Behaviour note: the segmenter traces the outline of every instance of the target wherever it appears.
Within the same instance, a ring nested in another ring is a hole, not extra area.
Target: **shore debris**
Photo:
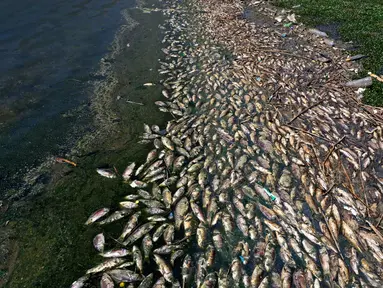
[[[56,157],[55,160],[56,162],[61,163],[67,163],[75,167],[77,167],[77,164],[74,162],[64,158],[58,157]]]
[[[317,29],[309,29],[308,31],[311,33],[320,37],[327,38],[328,36],[326,32],[321,31]]]
[[[347,63],[348,62],[359,60],[365,58],[369,57],[368,56],[360,54],[359,54],[352,56],[348,56],[346,59]]]
[[[142,106],[145,104],[142,103],[133,101],[127,100],[126,101],[127,103],[134,104]]]
[[[372,77],[368,76],[370,77],[367,77],[351,81],[348,82],[344,85],[348,87],[363,88],[368,87],[372,85]]]
[[[370,72],[368,72],[368,75],[373,78],[374,78],[379,81],[382,82],[383,82],[383,75],[380,76],[372,73]]]
[[[340,84],[349,79],[345,68],[334,63],[348,64],[339,50],[323,45],[323,40],[311,35],[328,36],[319,30],[309,32],[298,24],[288,37],[297,43],[287,53],[281,53],[285,41],[277,29],[287,29],[274,24],[275,10],[257,0],[257,11],[270,19],[269,24],[257,25],[243,17],[244,1],[192,0],[184,3],[174,0],[167,0],[164,4],[170,8],[161,10],[167,18],[163,31],[164,57],[160,62],[164,100],[156,102],[160,110],[171,114],[176,118],[169,121],[165,130],[145,124],[142,139],[154,146],[143,165],[129,164],[121,177],[121,182],[129,189],[117,209],[100,208],[87,219],[86,225],[113,225],[116,221],[122,229],[115,237],[99,231],[93,241],[101,263],[86,271],[87,276],[76,281],[71,287],[83,287],[86,281],[109,287],[192,287],[332,287],[383,287],[383,269],[382,217],[383,180],[380,174],[383,129],[381,117],[354,99],[352,88]],[[313,61],[322,51],[335,61],[329,62]],[[120,178],[113,171],[97,169],[105,177]],[[298,41],[302,33],[308,41]],[[302,57],[296,57],[295,51],[302,51]]]

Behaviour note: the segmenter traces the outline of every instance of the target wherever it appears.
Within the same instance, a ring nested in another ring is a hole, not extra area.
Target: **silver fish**
[[[100,168],[96,169],[97,173],[104,177],[109,178],[115,178],[117,177],[115,173],[112,169],[107,169]]]
[[[85,223],[85,225],[88,225],[96,221],[106,215],[110,210],[109,208],[102,208],[98,210],[91,214]]]

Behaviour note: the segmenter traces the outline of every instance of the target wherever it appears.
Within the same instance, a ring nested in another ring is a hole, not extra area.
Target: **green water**
[[[159,77],[157,70],[159,68],[158,59],[162,57],[161,46],[162,34],[158,28],[159,24],[163,22],[163,17],[160,12],[144,13],[136,8],[130,11],[130,15],[139,23],[127,36],[130,47],[122,49],[109,60],[112,64],[114,77],[117,81],[117,85],[105,86],[109,93],[100,98],[94,108],[99,110],[98,121],[102,121],[102,117],[107,118],[110,127],[106,127],[93,143],[75,151],[70,159],[78,163],[78,168],[65,164],[56,164],[51,168],[53,181],[44,184],[44,191],[37,196],[28,199],[28,204],[16,202],[2,219],[0,224],[3,226],[7,223],[5,230],[10,239],[8,247],[8,260],[17,255],[16,261],[9,261],[12,267],[2,267],[0,275],[4,280],[9,273],[9,269],[13,271],[5,287],[67,287],[90,267],[99,263],[100,259],[92,246],[92,238],[101,231],[99,227],[87,227],[83,224],[93,211],[102,207],[112,207],[128,192],[130,187],[121,183],[120,179],[108,179],[96,174],[96,168],[104,166],[116,167],[121,173],[128,163],[134,161],[140,163],[144,162],[148,151],[153,148],[149,145],[136,144],[143,129],[143,123],[160,125],[163,130],[169,116],[159,111],[153,102],[163,99],[160,85],[144,88],[142,84],[148,82],[158,83]],[[143,106],[127,103],[126,100],[143,103]],[[120,229],[120,226],[108,229]]]

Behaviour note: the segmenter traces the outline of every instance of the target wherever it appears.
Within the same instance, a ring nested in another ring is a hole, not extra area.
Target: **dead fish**
[[[236,222],[237,226],[246,238],[248,236],[248,232],[249,232],[247,224],[245,219],[242,215],[238,215],[236,218]]]
[[[322,268],[324,275],[330,275],[330,260],[329,256],[325,247],[321,247],[319,250],[319,257]]]
[[[139,288],[149,288],[151,285],[153,281],[153,273],[152,273],[148,275],[144,278],[144,279],[140,284],[138,287]]]
[[[141,281],[143,277],[140,275],[132,271],[128,270],[115,269],[108,272],[108,273],[112,278],[114,281],[119,282],[129,282],[127,283]]]
[[[274,265],[275,259],[275,249],[272,242],[268,242],[270,243],[267,243],[265,252],[264,257],[264,266],[266,271],[269,272],[270,272]]]
[[[143,200],[138,200],[139,203],[143,203],[145,205],[150,208],[165,208],[164,204],[162,202],[155,200],[145,200],[141,199]]]
[[[113,259],[109,259],[98,265],[86,271],[86,274],[92,274],[104,271],[115,267],[125,262],[125,260],[120,258],[111,258]]]
[[[166,211],[166,210],[155,207],[149,207],[144,209],[143,208],[144,213],[146,213],[148,215],[164,215],[168,213],[168,211]]]
[[[142,243],[142,249],[144,253],[144,258],[145,260],[149,260],[149,257],[153,248],[153,242],[151,237],[150,234],[146,234],[143,239],[141,245]]]
[[[152,288],[164,288],[166,287],[166,283],[164,277],[160,277],[155,283]]]
[[[204,278],[206,277],[207,271],[206,262],[203,256],[201,255],[198,260],[196,274],[196,281],[197,287],[200,287],[203,282]]]
[[[166,137],[161,137],[161,140],[164,146],[169,149],[169,150],[174,151],[175,149],[174,145],[171,140]]]
[[[171,225],[168,225],[164,232],[164,238],[165,242],[169,245],[174,241],[175,229],[174,225],[170,224]]]
[[[203,249],[206,242],[207,232],[206,226],[205,228],[202,224],[203,223],[200,223],[197,229],[197,243],[200,248]]]
[[[210,268],[214,265],[215,259],[215,254],[216,254],[214,246],[210,245],[208,245],[208,247],[206,249],[206,259],[207,259],[206,263],[208,268]]]
[[[105,242],[105,238],[103,233],[100,233],[96,235],[93,239],[93,244],[96,250],[99,250],[97,251],[102,252],[104,249]]]
[[[190,255],[186,255],[183,261],[182,268],[182,273],[181,271],[182,277],[182,287],[187,287],[191,279],[192,273],[192,259]]]
[[[189,202],[187,198],[185,197],[183,197],[177,204],[174,211],[175,223],[175,227],[178,231],[180,229],[182,222],[187,213],[189,209]]]
[[[139,207],[138,202],[139,204],[138,200],[134,202],[128,201],[123,201],[119,203],[122,208],[129,209],[134,209]]]
[[[88,275],[86,275],[79,278],[79,279],[75,281],[71,284],[71,288],[82,288],[88,280],[90,276]]]
[[[141,214],[140,210],[139,212],[137,212],[131,216],[124,227],[121,235],[119,236],[118,241],[122,242],[125,238],[128,234],[129,235],[138,224],[138,220]]]
[[[293,275],[293,282],[295,286],[295,287],[300,288],[306,288],[306,280],[304,274],[301,270],[297,270],[299,271],[295,271]]]
[[[102,257],[109,258],[113,258],[124,257],[128,255],[131,255],[131,252],[128,250],[124,248],[121,248],[117,249],[113,249],[100,254]]]
[[[134,244],[132,252],[133,254],[133,260],[136,264],[136,266],[141,273],[143,272],[143,259],[142,254],[139,248],[135,245]]]
[[[261,265],[259,264],[255,266],[253,271],[252,274],[251,279],[251,283],[252,287],[258,287],[260,285],[261,281],[261,277],[264,271]]]
[[[201,209],[194,201],[190,201],[190,206],[194,215],[199,219],[199,221],[203,223],[204,225],[206,222],[205,218]]]
[[[156,229],[153,234],[153,242],[157,242],[163,234],[166,228],[169,224],[167,223],[165,223],[163,224]]]
[[[190,239],[193,233],[193,218],[191,214],[189,212],[184,218],[183,224],[185,236],[186,239]]]
[[[215,247],[218,252],[222,251],[223,245],[223,239],[220,231],[216,229],[214,229],[212,234],[212,239]]]
[[[289,288],[291,287],[292,273],[291,269],[286,263],[282,269],[281,275],[282,285],[281,287],[284,288]]]
[[[122,269],[128,267],[135,266],[135,262],[129,261],[131,262],[125,262],[115,268],[119,269]]]
[[[234,281],[234,283],[236,286],[240,283],[242,275],[242,268],[241,263],[238,259],[234,259],[232,262],[231,267],[231,274]]]
[[[137,192],[139,196],[145,199],[144,201],[148,200],[152,200],[152,195],[148,192],[147,191],[142,189],[138,189]]]
[[[104,177],[109,178],[115,178],[117,177],[115,173],[112,169],[108,169],[98,168],[96,170],[98,174],[99,174]]]
[[[349,272],[347,267],[343,260],[339,258],[338,260],[339,266],[338,280],[340,284],[341,287],[345,287],[348,285],[349,281]]]
[[[136,180],[135,180],[131,182],[130,185],[133,188],[144,188],[148,186],[148,184],[142,181]]]
[[[107,273],[103,273],[102,277],[100,281],[100,287],[103,288],[112,288],[114,287],[114,283],[112,279]]]
[[[85,223],[85,225],[88,225],[96,221],[107,214],[110,210],[109,208],[102,208],[98,210],[91,214]]]
[[[359,245],[358,237],[356,235],[349,225],[343,219],[342,221],[342,232],[346,239],[361,253],[363,253]]]
[[[183,245],[177,244],[168,244],[154,250],[153,253],[160,255],[164,255],[169,254],[176,250],[184,248],[183,247]]]
[[[106,224],[111,223],[120,219],[121,219],[130,214],[130,210],[118,210],[113,213],[105,219],[97,223],[100,225],[102,225]]]
[[[182,250],[176,250],[178,251],[173,251],[170,258],[170,262],[173,267],[174,267],[175,264],[174,264],[176,260],[177,259],[183,256],[185,252]]]
[[[200,287],[203,288],[214,288],[217,282],[217,278],[215,273],[212,273],[208,274],[205,278],[205,279]]]
[[[158,255],[154,254],[154,259],[158,266],[161,273],[167,282],[172,283],[172,284],[177,282],[177,281],[174,276],[171,268],[166,262],[163,258]]]
[[[258,287],[259,288],[265,288],[269,287],[269,281],[270,283],[269,276],[267,276],[264,278],[263,279]]]
[[[155,215],[147,217],[147,220],[153,222],[162,222],[167,221],[168,218],[167,218],[163,216],[158,215]]]
[[[177,179],[178,181],[178,176],[173,176],[171,177],[170,177],[159,184],[159,187],[171,186],[176,183]]]
[[[271,221],[275,221],[277,218],[277,216],[273,210],[259,203],[258,202],[258,207],[261,212],[267,219]]]
[[[122,175],[123,179],[125,182],[129,181],[132,175],[136,164],[134,162],[132,163],[131,164],[127,166]]]
[[[229,280],[227,276],[227,274],[224,270],[224,269],[221,268],[219,271],[218,276],[218,287],[221,288],[228,288],[229,286]]]
[[[123,243],[124,246],[127,246],[133,243],[144,236],[146,234],[150,232],[155,226],[156,225],[155,222],[150,222],[144,224],[135,230]]]

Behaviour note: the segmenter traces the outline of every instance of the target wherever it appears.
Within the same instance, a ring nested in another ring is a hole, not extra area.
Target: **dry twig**
[[[304,109],[291,119],[287,124],[290,124],[301,115],[308,111],[309,110],[322,103],[325,99],[323,99],[319,101]]]
[[[341,142],[342,142],[345,137],[345,135],[340,139],[336,142],[336,143],[332,145],[332,147],[329,152],[326,156],[322,164],[323,165],[325,165],[326,162],[332,153],[335,149],[336,146]]]

